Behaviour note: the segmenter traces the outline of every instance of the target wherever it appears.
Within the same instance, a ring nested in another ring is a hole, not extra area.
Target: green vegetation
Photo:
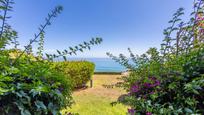
[[[70,112],[74,113],[78,113],[81,115],[125,115],[126,113],[127,107],[121,104],[117,104],[116,106],[112,106],[111,104],[114,100],[115,102],[119,96],[125,93],[125,91],[120,89],[121,88],[105,88],[104,85],[110,85],[114,84],[118,82],[118,79],[116,79],[122,76],[120,75],[94,75],[93,80],[93,88],[90,88],[82,90],[75,91],[73,94],[73,99],[74,97],[75,103],[71,108],[72,109],[67,108],[67,109],[62,110],[62,113]]]
[[[94,63],[93,63],[86,61],[66,61],[62,62],[55,62],[55,68],[56,70],[61,72],[69,79],[70,79],[74,86],[74,87],[78,88],[76,87],[83,87],[88,81],[92,79],[92,76],[94,72],[95,67]]]
[[[0,52],[1,56],[0,59],[1,64],[0,68],[1,72],[0,77],[1,78],[0,83],[0,112],[3,114],[20,114],[25,115],[34,114],[56,114],[62,107],[71,105],[72,101],[71,93],[72,89],[70,80],[66,78],[61,74],[51,68],[52,63],[43,60],[39,61],[35,61],[29,56],[19,58],[15,65],[10,65],[10,62],[15,61],[8,55],[15,51],[10,52],[9,50],[5,50]]]
[[[131,70],[130,76],[122,78],[123,83],[117,84],[127,90],[130,93],[123,100],[119,102],[129,105],[131,108],[127,110],[130,115],[145,114],[147,115],[158,114],[204,114],[204,47],[204,0],[195,0],[194,5],[193,4],[194,10],[190,16],[190,20],[187,22],[183,21],[181,17],[184,13],[182,7],[173,15],[173,19],[168,22],[172,25],[164,30],[165,37],[161,46],[161,53],[155,48],[150,48],[146,53],[139,56],[132,53],[128,48],[133,64],[128,63],[129,60],[122,54],[118,57],[111,55],[113,54],[108,53],[109,56],[118,62]]]
[[[57,49],[57,54],[46,54],[47,59],[43,57],[44,46],[44,36],[45,28],[51,24],[51,20],[55,17],[64,9],[60,6],[56,7],[52,12],[48,14],[45,24],[39,26],[39,34],[35,34],[34,38],[29,41],[28,45],[26,45],[24,50],[19,50],[18,47],[19,44],[16,38],[18,38],[17,33],[6,21],[11,18],[6,14],[10,11],[12,11],[13,0],[1,0],[0,3],[0,19],[1,23],[0,32],[0,91],[0,111],[1,115],[36,115],[44,115],[51,114],[56,115],[60,114],[60,110],[65,107],[70,107],[73,101],[71,96],[72,92],[72,84],[70,79],[66,77],[63,73],[56,71],[53,67],[53,62],[54,58],[63,57],[66,61],[66,55],[76,54],[77,51],[82,51],[86,49],[90,49],[90,46],[95,45],[101,43],[102,39],[100,38],[93,39],[89,42],[84,42],[73,48],[69,46],[69,50],[59,51]],[[38,43],[38,49],[36,56],[32,50],[33,43]],[[14,47],[8,50],[7,46]],[[40,37],[40,40],[37,39]]]
[[[20,115],[52,115],[65,114],[78,113],[83,115],[118,115],[126,114],[127,105],[129,107],[128,112],[130,115],[143,114],[149,115],[156,114],[204,114],[204,26],[204,0],[195,0],[193,6],[193,11],[190,15],[189,21],[183,21],[181,17],[184,13],[184,9],[180,8],[173,16],[173,19],[169,21],[170,27],[164,30],[165,37],[161,46],[160,52],[155,48],[151,48],[145,53],[141,55],[134,55],[130,49],[128,49],[132,61],[129,64],[129,59],[122,54],[118,57],[108,53],[109,56],[130,70],[130,75],[121,77],[121,80],[116,79],[121,75],[96,75],[92,78],[94,71],[94,63],[84,61],[78,62],[67,62],[66,55],[75,55],[80,51],[82,52],[86,49],[90,49],[92,45],[96,45],[102,42],[101,38],[92,39],[92,40],[61,51],[57,50],[56,54],[43,54],[44,48],[44,36],[45,30],[51,23],[52,19],[58,16],[64,8],[57,6],[47,17],[44,24],[40,25],[38,33],[29,42],[24,49],[18,49],[19,44],[17,40],[18,34],[6,21],[11,17],[7,15],[12,9],[13,0],[0,0],[0,20],[1,24],[0,29],[0,113],[3,115],[11,114]],[[75,91],[72,98],[73,89],[77,87],[83,87],[91,78],[94,82],[93,87],[85,90],[79,90]],[[53,59],[62,57],[66,62],[53,62]],[[37,43],[38,52],[32,52],[33,43]],[[70,108],[73,103],[73,97],[76,103]],[[125,91],[117,87],[122,87]],[[111,105],[116,104],[115,107]],[[118,101],[115,103],[111,102]]]

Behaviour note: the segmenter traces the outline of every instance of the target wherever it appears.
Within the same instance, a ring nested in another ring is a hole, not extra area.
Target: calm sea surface
[[[109,58],[68,58],[68,60],[77,60],[75,61],[82,60],[90,61],[94,63],[95,63],[95,72],[122,72],[126,70],[125,68],[111,59]]]

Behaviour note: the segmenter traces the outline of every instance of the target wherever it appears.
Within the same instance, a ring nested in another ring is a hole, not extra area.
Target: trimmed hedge
[[[61,72],[64,73],[67,78],[71,79],[73,84],[75,88],[83,87],[91,78],[94,73],[95,66],[94,63],[86,61],[65,61],[63,62],[54,62],[55,64],[55,68],[56,70]]]

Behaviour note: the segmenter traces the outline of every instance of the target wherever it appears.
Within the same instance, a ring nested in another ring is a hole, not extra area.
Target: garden
[[[63,6],[56,6],[47,16],[44,23],[39,26],[38,32],[34,35],[33,39],[28,40],[28,44],[23,48],[18,48],[20,44],[18,41],[18,32],[9,25],[8,20],[10,19],[9,12],[13,12],[14,0],[0,0],[0,20],[1,22],[0,31],[0,115],[58,115],[62,114],[67,115],[106,115],[136,115],[189,114],[204,114],[204,0],[195,0],[193,4],[193,9],[187,20],[182,18],[185,14],[185,10],[181,7],[173,14],[173,18],[169,22],[170,26],[163,31],[164,37],[160,49],[154,47],[150,48],[147,52],[141,55],[134,54],[128,47],[129,57],[122,54],[116,56],[111,53],[106,53],[111,59],[128,69],[128,75],[104,75],[94,74],[95,63],[87,61],[70,61],[67,56],[77,55],[77,53],[89,50],[94,46],[102,44],[103,38],[93,38],[89,41],[80,44],[63,50],[56,50],[55,54],[44,53],[45,37],[46,29],[52,24],[54,19],[58,17],[63,10]],[[37,47],[37,52],[33,51],[33,46]],[[55,60],[62,57],[63,61],[57,61]]]

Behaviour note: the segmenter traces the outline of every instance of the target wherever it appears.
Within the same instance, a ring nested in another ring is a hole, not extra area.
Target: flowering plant
[[[127,68],[130,69],[130,75],[122,77],[123,82],[116,85],[127,90],[128,95],[124,97],[124,100],[118,102],[130,105],[128,106],[132,107],[127,110],[130,115],[143,114],[149,115],[156,114],[204,114],[204,49],[204,34],[203,29],[204,0],[195,0],[194,5],[194,10],[191,14],[190,20],[188,22],[184,22],[180,17],[185,13],[183,8],[178,9],[176,13],[173,15],[173,19],[168,22],[172,25],[163,31],[165,37],[161,46],[160,52],[155,48],[150,48],[146,53],[139,56],[132,53],[130,49],[129,50],[131,59],[131,63],[129,63],[130,59],[121,54],[117,57],[109,53],[108,54],[111,58]]]

